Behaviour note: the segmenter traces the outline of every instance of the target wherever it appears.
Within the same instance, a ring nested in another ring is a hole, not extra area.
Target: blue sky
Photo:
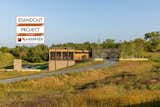
[[[50,45],[53,43],[76,42],[82,42],[87,41],[96,42],[99,40],[103,40],[109,38],[116,39],[117,41],[122,40],[130,40],[139,37],[143,37],[146,32],[156,31],[160,31],[160,0],[1,0],[0,7],[1,18],[0,23],[1,23],[0,30],[0,34],[1,38],[0,41],[0,45],[13,47],[18,44],[15,43],[16,31],[16,16],[45,16],[46,20],[45,27],[46,27],[45,40],[45,44]]]

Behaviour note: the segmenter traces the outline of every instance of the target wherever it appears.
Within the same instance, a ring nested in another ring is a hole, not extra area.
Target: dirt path
[[[115,61],[106,61],[103,63],[94,65],[88,66],[81,68],[72,69],[66,70],[61,70],[54,72],[49,72],[37,74],[26,76],[24,76],[12,78],[0,80],[0,84],[5,84],[12,83],[24,80],[30,80],[34,79],[43,78],[48,76],[57,75],[61,75],[67,73],[78,72],[82,72],[91,70],[104,67],[109,66],[110,66],[116,63]]]

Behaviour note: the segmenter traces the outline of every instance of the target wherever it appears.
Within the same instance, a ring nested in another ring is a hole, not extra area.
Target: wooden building
[[[90,51],[86,50],[74,50],[74,60],[77,61],[81,61],[79,62],[89,60],[90,57],[89,56]]]
[[[89,51],[87,50],[76,50],[73,48],[67,48],[59,47],[56,47],[49,49],[49,71],[57,70],[58,69],[63,68],[74,65],[76,63],[74,62],[80,61],[84,61],[89,60]]]

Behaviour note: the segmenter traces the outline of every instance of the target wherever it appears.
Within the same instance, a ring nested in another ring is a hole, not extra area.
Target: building
[[[57,70],[58,69],[63,68],[74,65],[76,63],[74,62],[80,61],[84,61],[89,60],[89,51],[87,50],[76,50],[73,48],[56,47],[55,47],[50,49],[49,50],[49,71]]]
[[[78,62],[89,60],[90,56],[89,57],[90,51],[86,50],[74,50],[74,60]]]
[[[119,49],[115,48],[111,48],[101,49],[97,48],[99,49],[94,49],[92,50],[93,58],[98,58],[109,59],[113,59],[111,60],[115,59],[118,59],[119,57],[119,52],[120,54]]]

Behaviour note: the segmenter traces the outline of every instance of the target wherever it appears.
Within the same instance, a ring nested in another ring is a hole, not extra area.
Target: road
[[[30,80],[42,78],[49,76],[58,75],[67,74],[65,73],[79,72],[83,72],[96,69],[98,68],[102,68],[108,66],[110,66],[116,63],[116,61],[105,61],[104,63],[93,65],[88,66],[80,68],[72,69],[65,70],[61,70],[54,72],[49,72],[37,74],[25,76],[18,77],[6,79],[0,80],[0,84],[7,84],[16,82],[26,80]]]

